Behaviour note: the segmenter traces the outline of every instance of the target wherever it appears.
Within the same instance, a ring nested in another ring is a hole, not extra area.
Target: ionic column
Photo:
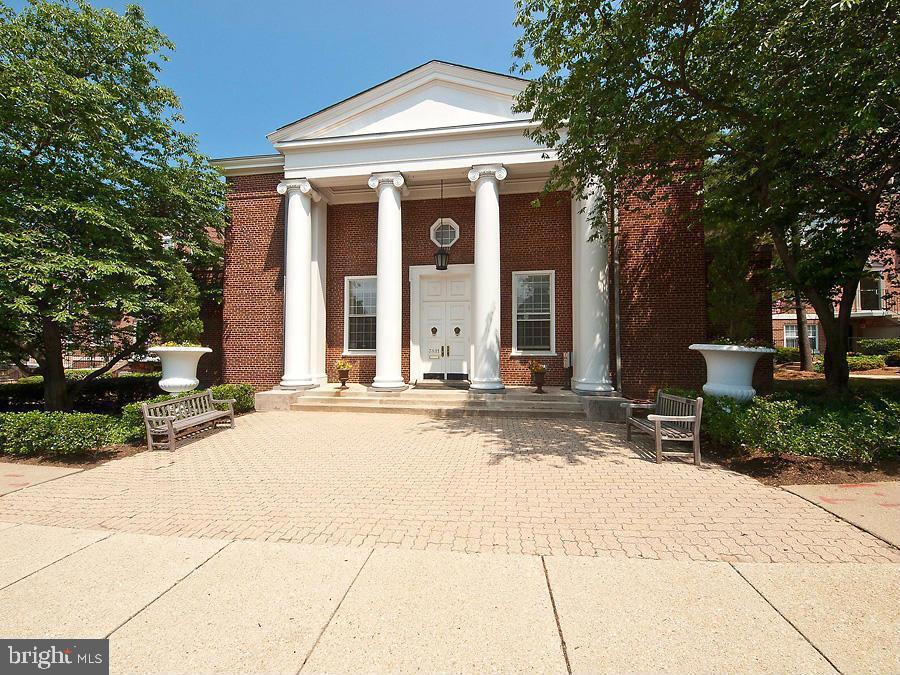
[[[476,165],[467,173],[475,194],[475,226],[473,324],[474,360],[470,375],[471,389],[485,391],[500,391],[504,389],[500,374],[501,293],[499,183],[508,173],[502,165]]]
[[[610,349],[608,250],[607,234],[605,230],[606,218],[601,219],[601,231],[591,240],[593,233],[591,217],[601,188],[597,185],[584,200],[572,199],[572,216],[573,352],[574,365],[573,388],[576,392],[586,394],[598,394],[613,391],[609,370]]]
[[[376,374],[372,385],[375,389],[388,391],[404,389],[406,385],[402,378],[401,359],[402,331],[402,249],[401,226],[401,189],[404,184],[404,178],[399,172],[373,174],[368,181],[369,186],[378,192],[377,241],[376,322]]]
[[[284,370],[281,386],[287,388],[307,389],[316,386],[311,371],[310,356],[311,352],[310,341],[311,332],[310,317],[312,237],[312,202],[319,200],[320,196],[306,179],[283,180],[277,187],[278,194],[287,195],[284,273]]]

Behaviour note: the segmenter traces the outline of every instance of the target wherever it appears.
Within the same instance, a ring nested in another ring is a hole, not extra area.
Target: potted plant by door
[[[352,369],[352,365],[350,362],[340,358],[335,364],[335,368],[337,372],[340,383],[339,389],[344,390],[348,389],[347,384]]]
[[[542,394],[544,393],[543,386],[547,369],[547,365],[536,360],[530,360],[528,365],[532,378],[532,382],[536,387],[535,393]]]
[[[757,361],[762,356],[776,353],[770,344],[756,340],[739,340],[724,338],[709,343],[693,344],[689,348],[702,354],[706,362],[707,380],[702,390],[710,396],[729,397],[738,401],[748,401],[755,396],[756,391],[752,385],[753,372]]]

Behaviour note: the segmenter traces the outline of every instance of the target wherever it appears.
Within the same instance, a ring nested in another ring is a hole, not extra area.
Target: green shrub
[[[885,365],[885,360],[883,356],[875,355],[848,355],[847,359],[850,371],[863,371],[883,368]],[[818,358],[814,363],[814,370],[819,373],[824,372],[824,361]]]
[[[893,367],[900,367],[900,348],[887,354],[884,359],[885,365]]]
[[[870,355],[886,355],[892,352],[900,351],[900,338],[884,338],[878,339],[874,338],[858,339],[854,350],[861,354]]]
[[[751,448],[775,455],[790,453],[846,461],[861,462],[900,457],[900,402],[877,396],[864,400],[856,398],[827,398],[792,392],[757,397],[746,403],[737,403],[729,399],[709,397],[704,399],[702,427],[707,436],[721,446],[732,449]]]
[[[779,364],[797,362],[800,360],[800,351],[798,347],[784,347],[776,346],[775,362]]]
[[[247,412],[253,410],[255,405],[255,390],[252,385],[242,383],[240,384],[224,384],[215,386],[211,388],[214,399],[235,399],[234,410],[239,413]]]
[[[25,456],[37,454],[58,456],[83,454],[97,449],[110,442],[110,437],[116,432],[116,419],[110,416],[85,413],[43,412],[34,411],[17,413],[0,413],[0,454]]]
[[[73,401],[73,405],[77,410],[118,412],[127,403],[148,399],[158,392],[159,373],[143,373],[116,377],[103,376],[84,383]],[[43,378],[36,376],[22,379],[14,383],[0,384],[0,411],[17,411],[43,408]]]

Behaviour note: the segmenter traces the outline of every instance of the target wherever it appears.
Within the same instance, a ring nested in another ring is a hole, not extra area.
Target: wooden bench
[[[632,428],[655,437],[656,462],[661,463],[663,459],[662,448],[662,441],[692,442],[694,461],[697,466],[701,466],[700,443],[700,430],[703,398],[691,399],[658,392],[656,403],[645,404],[623,403],[626,419],[626,440],[631,440]],[[653,411],[645,417],[639,417],[632,415],[635,410]]]
[[[215,425],[221,420],[228,420],[230,427],[234,428],[234,399],[213,400],[210,389],[200,393],[179,397],[156,403],[143,403],[142,408],[147,434],[148,449],[153,450],[155,446],[168,446],[169,451],[174,451],[176,438],[182,437],[206,427]],[[217,409],[214,404],[227,404],[227,409]],[[154,441],[154,437],[165,436],[165,441]]]

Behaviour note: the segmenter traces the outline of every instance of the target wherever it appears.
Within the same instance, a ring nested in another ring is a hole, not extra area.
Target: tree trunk
[[[49,319],[43,319],[43,343],[45,358],[46,359],[43,370],[44,384],[44,395],[45,411],[62,411],[69,410],[71,406],[66,386],[61,333],[58,324]]]
[[[807,320],[804,302],[802,296],[799,291],[795,289],[794,293],[797,324],[797,330],[800,359],[800,371],[812,371],[812,352],[809,340]]]

